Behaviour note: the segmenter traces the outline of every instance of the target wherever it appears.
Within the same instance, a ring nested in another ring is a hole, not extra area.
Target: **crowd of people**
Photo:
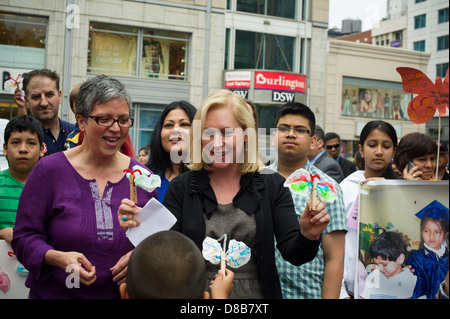
[[[316,124],[315,115],[308,106],[297,102],[286,103],[279,108],[274,124],[277,129],[272,137],[278,158],[267,166],[257,157],[258,141],[250,132],[257,132],[256,111],[251,102],[228,90],[219,90],[207,96],[198,108],[185,101],[175,101],[165,107],[156,124],[150,141],[135,154],[128,133],[135,121],[130,117],[131,95],[118,79],[103,75],[95,76],[74,87],[70,99],[76,118],[75,126],[58,118],[61,93],[58,73],[43,69],[26,73],[23,80],[24,100],[17,89],[14,99],[21,111],[6,125],[4,151],[10,168],[0,172],[0,188],[8,194],[0,197],[0,238],[10,243],[18,259],[29,272],[26,282],[30,298],[259,298],[320,299],[355,298],[353,290],[357,255],[357,230],[348,227],[360,184],[375,179],[448,180],[448,147],[443,141],[440,146],[439,163],[436,163],[437,143],[430,137],[421,133],[408,134],[399,139],[391,124],[380,120],[368,122],[360,133],[358,165],[341,155],[342,141],[336,132],[325,132]],[[224,270],[204,259],[201,253],[205,237],[217,239],[224,235],[248,245],[251,255],[249,262],[238,268]],[[135,248],[126,236],[125,230],[140,226],[139,211],[152,198],[159,200],[178,220],[170,230],[149,236]],[[283,185],[286,178],[301,167],[337,189],[337,199],[331,203],[320,202],[315,208],[308,198],[292,193]],[[130,199],[130,183],[124,172],[137,166],[161,176],[161,185],[151,193],[137,187],[137,202]],[[66,284],[67,274],[75,274],[81,283],[78,289],[69,289]],[[438,278],[448,292],[448,258],[447,274]],[[448,212],[447,208],[447,228],[444,236],[448,242]]]

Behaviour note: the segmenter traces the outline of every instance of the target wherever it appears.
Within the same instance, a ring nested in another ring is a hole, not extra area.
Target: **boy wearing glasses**
[[[275,121],[276,131],[273,135],[273,144],[277,146],[278,156],[276,161],[268,167],[286,178],[296,170],[302,168],[307,170],[313,175],[317,174],[320,178],[320,182],[329,182],[335,184],[338,191],[337,199],[333,203],[327,204],[326,209],[332,219],[322,234],[322,241],[315,259],[310,262],[297,267],[284,260],[277,249],[275,253],[276,263],[282,288],[283,298],[288,299],[305,299],[338,298],[342,279],[346,223],[342,192],[338,184],[330,177],[309,162],[308,157],[311,147],[315,142],[315,115],[307,106],[296,102],[291,102],[282,106],[279,110]],[[299,217],[308,203],[306,198],[296,194],[292,194],[296,212]]]
[[[344,179],[351,174],[357,170],[356,164],[339,155],[341,151],[341,140],[339,134],[332,132],[328,132],[330,133],[325,134],[325,148],[329,155],[336,160],[341,168],[344,175]]]

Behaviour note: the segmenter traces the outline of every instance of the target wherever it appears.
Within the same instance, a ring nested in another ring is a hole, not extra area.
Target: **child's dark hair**
[[[17,115],[10,120],[7,124],[5,128],[4,135],[4,142],[7,146],[8,141],[10,137],[12,132],[20,132],[27,131],[32,134],[36,133],[38,137],[40,147],[42,145],[44,137],[44,132],[43,134],[42,126],[40,122],[34,118],[28,115]]]
[[[299,115],[306,118],[310,127],[311,133],[311,135],[315,135],[315,129],[316,123],[314,114],[309,107],[301,103],[297,102],[290,102],[281,106],[277,113],[276,119],[275,120],[274,125],[277,126],[280,119],[282,117],[289,114]]]
[[[205,289],[206,281],[206,270],[205,261],[200,250],[193,241],[181,233],[173,231],[162,231],[149,236],[139,243],[132,253],[130,257],[127,273],[127,289],[130,299],[200,299]]]
[[[381,234],[375,238],[369,249],[369,253],[372,258],[380,257],[385,260],[396,261],[401,254],[405,254],[405,260],[407,256],[407,245],[404,239],[403,234],[397,231],[386,231]]]

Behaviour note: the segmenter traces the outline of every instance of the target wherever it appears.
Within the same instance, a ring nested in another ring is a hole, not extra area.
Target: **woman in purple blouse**
[[[118,284],[125,278],[129,255],[134,247],[127,238],[117,219],[117,212],[122,199],[130,197],[129,181],[123,171],[136,165],[144,166],[135,160],[119,152],[134,121],[130,116],[131,97],[123,84],[113,78],[102,75],[88,80],[81,86],[76,104],[76,117],[80,130],[84,135],[83,143],[78,147],[42,158],[34,168],[23,190],[19,203],[13,237],[12,246],[19,260],[29,271],[26,286],[30,288],[30,298],[120,298]],[[149,193],[138,187],[138,206],[143,207],[151,197],[157,197],[157,191]],[[41,93],[42,110],[45,111],[45,92]]]

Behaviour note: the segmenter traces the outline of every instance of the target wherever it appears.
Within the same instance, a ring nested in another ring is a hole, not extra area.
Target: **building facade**
[[[4,82],[10,76],[14,78],[32,69],[45,68],[55,70],[61,75],[62,103],[60,109],[60,118],[74,123],[75,118],[69,107],[69,93],[74,86],[88,78],[100,73],[112,75],[122,81],[131,92],[133,101],[132,115],[135,119],[135,125],[130,132],[134,148],[138,149],[148,143],[157,119],[165,105],[176,100],[186,100],[198,107],[206,95],[220,88],[230,88],[256,104],[260,128],[265,130],[261,145],[270,145],[270,133],[279,105],[289,101],[298,101],[309,105],[316,115],[317,123],[327,131],[336,131],[352,144],[357,140],[357,128],[371,117],[382,118],[381,113],[360,111],[352,105],[354,99],[359,103],[365,89],[373,89],[374,99],[384,98],[383,94],[388,93],[392,108],[382,114],[402,127],[402,133],[423,129],[405,119],[406,96],[402,95],[400,78],[395,71],[396,66],[413,66],[425,71],[430,54],[419,52],[395,52],[388,48],[378,48],[361,44],[335,42],[327,38],[329,1],[304,0],[182,0],[165,1],[157,0],[46,0],[24,1],[0,0],[0,71]],[[8,119],[18,113],[12,100],[13,92],[2,86],[0,92],[0,118]],[[402,105],[395,109],[394,103]]]
[[[171,1],[133,0],[116,0],[16,1],[0,0],[0,71],[4,80],[37,68],[47,68],[57,71],[61,75],[62,103],[60,109],[60,118],[73,122],[75,118],[69,107],[68,95],[73,87],[88,78],[100,73],[112,75],[122,81],[130,91],[133,101],[132,115],[136,124],[130,132],[135,150],[148,143],[155,123],[165,105],[176,100],[187,100],[197,107],[209,91],[222,87],[225,32],[224,26],[225,4],[224,0],[177,0]],[[12,101],[13,90],[4,89],[3,84],[0,93],[0,117],[8,119],[18,113]]]
[[[130,132],[135,149],[148,143],[155,123],[164,106],[175,100],[186,100],[198,107],[205,96],[215,90],[226,87],[225,76],[237,71],[247,70],[252,77],[252,88],[244,94],[256,103],[261,125],[267,128],[273,127],[274,115],[279,105],[291,98],[312,105],[319,109],[324,106],[323,84],[325,80],[327,31],[328,21],[328,1],[294,0],[279,1],[207,0],[183,0],[165,1],[143,0],[73,0],[59,1],[39,0],[31,2],[1,0],[0,27],[6,36],[0,36],[0,70],[4,78],[13,77],[36,68],[48,68],[57,71],[61,76],[61,85],[63,97],[60,113],[61,118],[74,122],[74,116],[70,111],[68,97],[73,87],[88,78],[100,73],[112,75],[121,80],[132,94],[135,125]],[[10,118],[18,112],[12,101],[12,91],[2,90],[0,94],[0,117]],[[269,81],[294,81],[302,88],[289,86],[259,86],[253,84],[256,75]]]
[[[324,97],[322,93],[323,84],[325,79],[327,30],[328,22],[328,1],[293,0],[279,1],[274,0],[264,1],[250,1],[228,0],[225,18],[226,39],[224,69],[224,87],[237,92],[256,104],[259,126],[265,129],[268,137],[273,126],[276,113],[280,105],[289,101],[296,101],[322,108],[324,104]]]
[[[408,104],[413,95],[403,92],[401,78],[396,68],[402,66],[407,66],[426,71],[430,54],[421,52],[385,47],[380,47],[368,44],[329,39],[326,81],[326,101],[323,128],[325,132],[337,132],[346,145],[343,155],[351,159],[357,150],[360,132],[366,123],[372,120],[384,120],[393,125],[399,138],[411,132],[420,132],[425,133],[425,124],[418,125],[411,122],[408,117],[407,110]]]
[[[388,17],[379,23],[380,24],[372,29],[373,44],[381,46],[387,46],[429,53],[430,57],[428,66],[424,73],[434,82],[437,77],[444,78],[449,66],[449,5],[448,1],[442,0],[388,0]],[[433,119],[426,123],[426,133],[434,138],[438,138],[440,129],[441,140],[449,141],[449,133],[448,110],[440,125],[437,113]]]

